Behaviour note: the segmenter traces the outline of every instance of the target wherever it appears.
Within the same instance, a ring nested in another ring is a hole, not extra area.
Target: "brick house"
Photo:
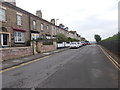
[[[1,43],[0,41],[0,47],[15,46],[25,46],[27,45],[27,41],[31,40],[30,39],[29,24],[29,19],[28,12],[25,11],[17,7],[16,6],[6,2],[2,2],[4,3],[1,3],[0,8],[1,15],[0,16],[0,21],[2,25],[1,24],[0,31],[0,37],[1,41],[0,39]]]
[[[55,29],[55,25],[50,22],[47,21],[43,19],[42,18],[41,12],[37,11],[36,14],[37,15],[34,15],[14,5],[7,2],[3,2],[2,4],[1,2],[0,8],[0,12],[2,12],[0,16],[1,17],[0,24],[1,22],[0,35],[0,47],[11,47],[26,46],[30,44],[28,43],[32,38],[37,39],[39,37],[44,37],[44,35],[47,39],[51,39],[52,37],[52,25],[54,28]],[[53,31],[55,32],[55,30]]]

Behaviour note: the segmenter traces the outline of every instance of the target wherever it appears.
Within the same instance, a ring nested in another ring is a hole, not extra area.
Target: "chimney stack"
[[[37,17],[42,18],[42,14],[41,10],[37,10],[39,11],[36,11],[36,16],[39,16]]]
[[[51,19],[51,23],[55,25],[55,19]]]

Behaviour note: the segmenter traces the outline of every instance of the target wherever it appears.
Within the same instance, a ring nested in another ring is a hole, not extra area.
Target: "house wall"
[[[24,13],[15,9],[10,7],[3,4],[3,7],[7,8],[6,9],[6,19],[8,19],[4,22],[2,22],[2,27],[5,27],[7,29],[7,33],[8,31],[11,35],[11,41],[10,39],[11,45],[9,46],[16,46],[14,47],[21,46],[26,46],[27,45],[27,41],[31,40],[30,39],[29,24],[29,17],[27,13]],[[14,32],[13,28],[20,28],[26,30],[25,35],[25,43],[24,43],[20,44],[22,43],[16,44],[14,41]],[[17,12],[22,14],[22,25],[21,26],[17,25]]]

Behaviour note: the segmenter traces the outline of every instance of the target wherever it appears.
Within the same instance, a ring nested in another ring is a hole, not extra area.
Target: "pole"
[[[58,30],[57,25],[57,20],[58,20],[60,19],[56,19],[56,49],[58,47],[57,42],[57,38],[58,40],[57,35],[57,28]]]
[[[34,49],[34,39],[35,38],[31,37],[32,42],[32,46],[33,56],[35,54]],[[34,36],[34,34],[30,35],[33,36]]]

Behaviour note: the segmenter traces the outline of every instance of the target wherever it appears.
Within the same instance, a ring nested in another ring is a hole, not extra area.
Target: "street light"
[[[57,25],[57,21],[60,19],[56,19],[56,27]]]
[[[60,19],[56,19],[56,49],[57,47],[57,21]]]

